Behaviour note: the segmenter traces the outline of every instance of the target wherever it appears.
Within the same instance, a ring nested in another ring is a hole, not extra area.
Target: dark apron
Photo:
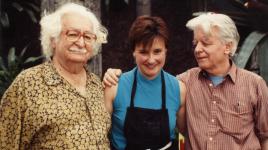
[[[125,150],[142,150],[149,149],[154,150],[162,148],[170,142],[169,119],[168,115],[168,111],[166,108],[166,99],[165,84],[165,80],[163,75],[163,71],[161,71],[162,96],[162,108],[158,110],[153,109],[139,108],[134,106],[134,100],[137,84],[137,68],[134,74],[134,80],[132,88],[131,99],[130,107],[127,108],[127,111],[124,126],[124,134],[126,138],[127,145]],[[178,142],[176,142],[172,144],[173,149],[178,149],[178,145],[174,144]],[[171,150],[171,148],[168,149]]]

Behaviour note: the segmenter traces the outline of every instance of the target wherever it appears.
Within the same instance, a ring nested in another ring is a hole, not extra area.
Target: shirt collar
[[[231,67],[225,78],[225,80],[227,76],[227,78],[231,78],[230,79],[234,84],[236,80],[236,74],[237,76],[236,71],[237,73],[237,67],[232,60],[230,60],[231,66]],[[203,77],[208,78],[208,73],[204,70],[200,69],[198,75],[199,73],[199,78]]]
[[[63,81],[62,77],[60,76],[56,70],[56,69],[51,61],[48,61],[44,63],[44,67],[43,71],[44,81],[45,81],[47,85],[57,85],[62,83]]]
[[[233,61],[229,61],[231,62],[231,67],[227,75],[229,76],[233,83],[235,83],[237,77],[235,76],[237,76],[236,71],[237,73],[237,67]]]
[[[57,85],[63,83],[64,78],[60,76],[58,72],[57,72],[55,67],[51,61],[48,61],[44,63],[44,67],[43,72],[44,80],[47,85]],[[92,78],[94,78],[92,72],[91,74],[89,70],[86,66],[85,68],[87,73],[87,79],[88,81],[86,82],[94,82],[92,83],[98,84],[97,81]]]

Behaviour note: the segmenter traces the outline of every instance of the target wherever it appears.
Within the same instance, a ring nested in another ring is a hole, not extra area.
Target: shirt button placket
[[[208,86],[213,87],[213,84],[211,83],[208,84],[210,85]]]
[[[216,88],[215,86],[214,88],[212,83],[209,83],[209,86],[211,90],[211,100],[209,106],[210,104],[210,118],[209,123],[210,121],[209,125],[210,124],[208,140],[207,143],[208,149],[213,149],[214,145],[213,147],[215,140],[214,142],[213,135],[215,135],[217,131],[216,132],[217,127],[216,129],[216,124],[217,108],[217,103],[216,99],[217,97],[215,96]]]

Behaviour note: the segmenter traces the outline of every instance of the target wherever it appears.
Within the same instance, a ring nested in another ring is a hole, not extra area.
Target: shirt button
[[[216,104],[216,101],[213,101],[213,104]]]
[[[211,120],[214,124],[215,120],[214,119]]]
[[[211,137],[208,139],[211,141],[214,139]]]
[[[208,85],[211,87],[214,85],[211,83]]]

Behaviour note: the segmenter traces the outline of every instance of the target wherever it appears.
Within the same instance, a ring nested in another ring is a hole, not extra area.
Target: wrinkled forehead
[[[202,37],[205,38],[210,38],[214,37],[219,38],[219,33],[220,35],[219,28],[216,26],[212,26],[209,28],[204,28],[204,27],[200,25],[201,26],[198,26],[193,30],[194,38]]]
[[[84,15],[82,15],[78,13],[66,13],[62,16],[61,20],[62,26],[62,30],[67,29],[73,29],[85,31],[89,31],[91,32],[93,31],[93,27],[92,23],[88,17]]]

